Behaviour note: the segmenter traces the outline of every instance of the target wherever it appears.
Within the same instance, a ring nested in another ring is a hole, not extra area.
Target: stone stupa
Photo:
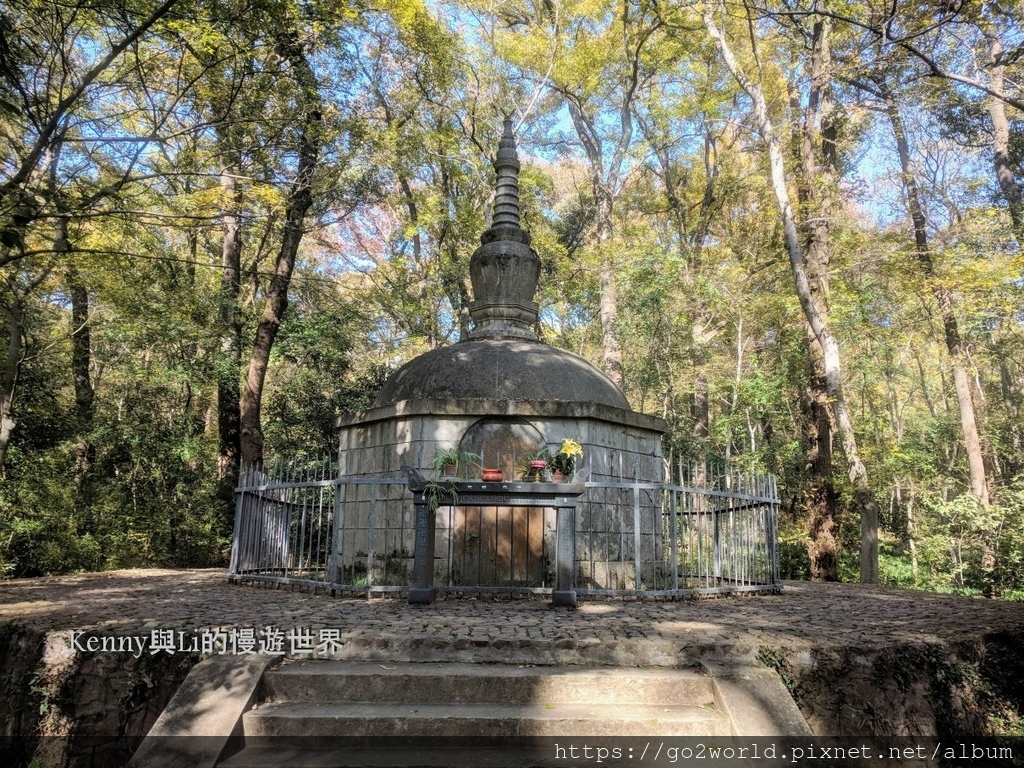
[[[518,476],[517,458],[547,447],[554,452],[566,436],[578,440],[584,447],[586,479],[599,480],[621,476],[653,482],[662,481],[661,437],[665,428],[663,420],[632,411],[623,393],[603,372],[582,357],[538,340],[538,306],[534,300],[541,262],[520,222],[518,174],[520,167],[510,120],[506,120],[494,165],[497,175],[493,220],[469,262],[475,300],[468,307],[474,326],[466,340],[422,354],[398,369],[386,382],[370,409],[340,418],[339,472],[343,476],[396,476],[404,464],[429,473],[436,450],[456,448],[482,455],[484,465],[503,468],[506,480]]]

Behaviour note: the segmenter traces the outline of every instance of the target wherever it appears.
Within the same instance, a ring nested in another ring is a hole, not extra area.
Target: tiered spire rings
[[[538,320],[538,305],[533,301],[539,276],[540,258],[530,246],[530,235],[521,228],[518,174],[520,169],[511,120],[506,118],[494,165],[497,178],[492,226],[482,234],[480,246],[474,253],[469,264],[475,300],[469,308],[475,327],[470,334],[470,339],[493,338],[519,338],[536,340],[536,327]]]

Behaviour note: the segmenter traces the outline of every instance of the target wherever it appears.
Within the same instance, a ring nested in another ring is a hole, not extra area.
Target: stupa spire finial
[[[503,127],[503,131],[494,165],[497,175],[497,181],[494,207],[493,226],[497,227],[508,226],[520,228],[519,186],[518,177],[520,168],[512,126],[511,118],[505,117]]]
[[[481,236],[481,245],[474,253],[470,261],[470,272],[475,301],[468,307],[475,326],[470,339],[493,338],[515,338],[536,340],[535,326],[538,318],[538,306],[533,300],[539,277],[540,259],[530,246],[530,236],[521,226],[518,176],[520,169],[511,119],[506,117],[494,164],[497,177],[492,224]]]

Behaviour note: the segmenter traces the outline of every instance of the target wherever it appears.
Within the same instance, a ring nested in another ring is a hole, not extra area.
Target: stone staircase
[[[693,737],[725,743],[737,736],[810,736],[810,729],[777,674],[746,657],[691,657],[692,666],[517,665],[445,660],[419,662],[357,659],[284,661],[272,656],[212,656],[195,665],[128,764],[128,768],[309,768],[483,766],[514,768],[592,764],[594,755],[572,754],[568,749],[586,744],[620,749],[620,755],[604,754],[601,765],[635,765],[634,757],[667,737]]]
[[[336,661],[292,662],[267,670],[262,680],[261,702],[244,714],[241,721],[245,748],[218,764],[224,768],[266,768],[270,766],[402,766],[473,765],[514,766],[556,764],[553,740],[533,741],[540,737],[613,737],[620,747],[628,743],[620,737],[665,736],[728,736],[736,731],[729,715],[718,703],[713,679],[704,669],[539,667],[450,663],[427,664]],[[534,751],[543,742],[548,761]]]

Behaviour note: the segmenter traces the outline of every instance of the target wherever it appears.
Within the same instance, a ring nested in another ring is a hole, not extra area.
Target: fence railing
[[[774,479],[701,464],[681,473],[677,484],[653,483],[624,479],[588,481],[575,513],[575,588],[581,596],[680,596],[745,591],[775,592],[779,586],[776,546],[778,500]],[[412,497],[405,477],[337,477],[335,463],[327,460],[302,464],[295,462],[268,469],[245,469],[237,493],[236,521],[230,571],[233,580],[292,584],[339,592],[400,592],[409,588],[414,570],[414,519]],[[442,501],[435,514],[434,582],[440,591],[551,593],[555,575],[555,510],[551,508],[496,506],[484,507],[444,506]]]

